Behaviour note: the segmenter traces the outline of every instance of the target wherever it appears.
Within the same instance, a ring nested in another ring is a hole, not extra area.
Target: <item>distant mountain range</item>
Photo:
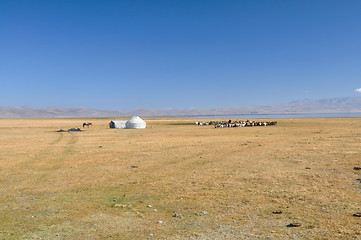
[[[141,108],[132,110],[99,110],[90,108],[80,107],[63,108],[54,106],[45,108],[38,108],[26,106],[20,107],[4,106],[0,108],[0,118],[56,118],[79,117],[127,117],[135,115],[144,116],[184,116],[207,115],[221,115],[244,114],[262,114],[295,113],[331,113],[354,112],[361,112],[361,97],[346,97],[344,98],[336,98],[316,100],[305,100],[295,101],[285,104],[266,106],[232,107],[219,107],[210,109],[194,108],[170,110],[161,110],[145,108]]]

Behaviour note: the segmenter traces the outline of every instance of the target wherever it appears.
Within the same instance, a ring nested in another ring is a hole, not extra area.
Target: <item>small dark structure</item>
[[[83,131],[79,128],[71,128],[66,131],[62,129],[61,129],[56,132],[79,132]]]
[[[109,123],[109,127],[112,128],[126,128],[126,122],[128,121],[112,121]]]

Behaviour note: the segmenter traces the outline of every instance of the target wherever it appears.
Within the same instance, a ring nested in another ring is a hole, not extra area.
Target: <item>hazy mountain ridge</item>
[[[232,107],[220,107],[209,109],[195,108],[168,110],[160,110],[156,109],[142,108],[131,110],[100,110],[78,106],[77,107],[65,108],[55,106],[44,108],[38,108],[26,106],[20,107],[4,106],[0,108],[0,118],[55,118],[78,117],[126,117],[135,115],[146,116],[182,116],[205,115],[220,115],[243,114],[264,114],[287,113],[328,113],[351,112],[361,112],[361,97],[346,97],[344,98],[337,98],[314,100],[305,99],[303,100],[293,101],[287,104],[283,104],[267,106]]]

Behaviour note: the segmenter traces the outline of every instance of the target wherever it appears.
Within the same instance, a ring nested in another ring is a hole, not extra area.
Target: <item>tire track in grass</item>
[[[43,155],[41,161],[38,162],[39,169],[48,171],[52,171],[61,167],[65,159],[66,160],[74,151],[74,146],[78,141],[78,135],[74,133],[64,133],[63,138],[55,144],[51,146],[49,146],[49,151],[47,154]]]
[[[60,168],[64,160],[70,156],[74,151],[74,146],[78,141],[78,136],[73,133],[59,133],[58,137],[47,145],[47,146],[29,158],[18,164],[16,167],[21,173],[21,175],[26,174],[34,173],[42,175],[46,175],[48,171],[52,171],[55,169]],[[25,170],[29,171],[26,173],[23,171]]]
[[[67,133],[48,133],[52,134],[42,146],[38,147],[36,152],[31,152],[31,155],[27,158],[23,159],[23,161],[17,164],[12,168],[11,175],[6,179],[5,186],[13,186],[13,189],[8,189],[8,193],[18,196],[22,191],[27,192],[26,197],[30,197],[29,192],[33,194],[42,188],[46,188],[47,181],[52,177],[48,174],[53,170],[49,171],[46,164],[53,161],[57,158],[58,152],[62,152],[64,144],[68,142],[70,137]],[[34,145],[38,144],[36,141],[30,143]],[[18,202],[19,205],[23,204],[22,202]]]
[[[57,138],[52,142],[51,141],[50,145],[54,145],[60,142],[62,139],[64,135],[64,133],[63,132],[59,132],[59,134]]]
[[[65,160],[74,153],[74,147],[75,145],[78,141],[79,136],[75,133],[69,133],[70,137],[67,141],[63,147],[62,151],[58,153],[56,157],[52,162],[47,162],[51,165],[50,166],[51,169],[60,168],[62,164],[64,161]]]
[[[42,149],[38,152],[34,153],[28,158],[16,165],[15,168],[20,169],[26,168],[29,167],[45,158],[45,157],[49,157],[52,153],[52,151],[54,148],[54,146],[56,146],[62,141],[64,137],[64,133],[60,132],[56,138],[56,139],[52,141]]]
[[[42,179],[48,178],[50,173],[62,166],[64,160],[72,154],[74,150],[74,146],[78,141],[78,135],[71,133],[59,133],[59,136],[54,140],[48,144],[45,148],[28,159],[20,163],[16,166],[17,170],[17,181],[28,182],[33,184],[31,185],[41,184]]]

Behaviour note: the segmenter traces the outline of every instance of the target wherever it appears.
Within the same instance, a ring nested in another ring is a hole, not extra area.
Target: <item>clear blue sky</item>
[[[294,100],[355,96],[361,95],[353,90],[361,88],[361,0],[334,1],[330,0],[237,0],[233,1],[193,0],[133,0],[129,1],[55,0],[33,1],[0,0],[0,106],[21,106],[25,105],[37,107],[58,106],[64,107],[81,106],[103,109],[129,109],[145,107],[162,109],[228,107],[287,103]]]

